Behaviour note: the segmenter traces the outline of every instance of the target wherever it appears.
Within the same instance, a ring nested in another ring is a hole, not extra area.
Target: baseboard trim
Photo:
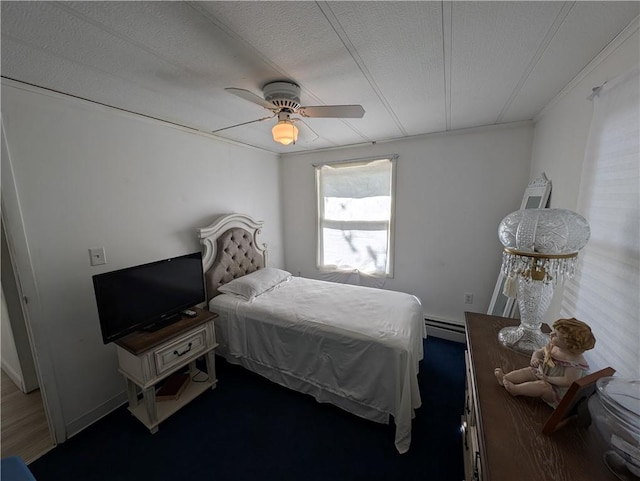
[[[67,439],[72,437],[101,419],[124,404],[128,401],[126,392],[122,392],[91,411],[77,418],[66,425]]]
[[[436,337],[461,343],[465,343],[466,341],[465,329],[462,325],[455,323],[439,320],[429,319],[425,318],[425,323],[428,335]]]
[[[13,368],[9,363],[2,359],[1,368],[5,373],[18,388],[21,392],[27,394],[26,389],[23,380],[22,376],[15,370]]]

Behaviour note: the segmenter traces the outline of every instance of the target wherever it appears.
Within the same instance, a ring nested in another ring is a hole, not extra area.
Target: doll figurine
[[[593,348],[595,344],[595,339],[588,325],[574,318],[557,320],[553,325],[549,343],[544,347],[533,352],[530,361],[531,366],[505,373],[500,367],[493,370],[498,382],[513,396],[541,397],[546,403],[555,408],[573,382],[587,374],[588,370],[588,365],[583,355],[585,351]]]

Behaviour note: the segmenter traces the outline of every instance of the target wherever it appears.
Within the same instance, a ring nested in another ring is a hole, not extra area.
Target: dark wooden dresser
[[[528,365],[529,357],[521,355],[500,345],[496,336],[502,327],[519,324],[518,320],[466,312],[467,364],[467,388],[463,421],[464,430],[463,447],[465,454],[465,476],[467,480],[496,481],[613,481],[617,479],[608,469],[601,458],[605,447],[594,428],[581,428],[573,424],[567,425],[548,436],[542,434],[542,428],[554,410],[539,399],[510,396],[503,387],[498,385],[493,372],[496,367],[502,367],[505,372]]]

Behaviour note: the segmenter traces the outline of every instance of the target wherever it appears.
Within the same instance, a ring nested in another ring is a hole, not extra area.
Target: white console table
[[[116,341],[119,366],[119,370],[126,378],[129,407],[129,411],[137,418],[153,433],[157,432],[159,424],[206,390],[215,388],[216,381],[214,350],[216,346],[214,323],[217,314],[200,309],[194,308],[198,315],[194,318],[184,318],[155,332],[138,331]],[[189,383],[178,399],[158,402],[155,395],[156,385],[173,374],[188,367],[191,378]],[[203,376],[196,368],[196,359],[205,355],[207,378],[194,381],[194,376]],[[142,390],[142,401],[138,395],[138,389]]]

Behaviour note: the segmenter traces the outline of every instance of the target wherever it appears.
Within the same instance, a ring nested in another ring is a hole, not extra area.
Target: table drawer
[[[190,359],[197,357],[207,349],[207,332],[205,326],[202,329],[192,332],[188,335],[178,339],[170,344],[166,345],[154,352],[156,371],[156,376],[166,372]]]

